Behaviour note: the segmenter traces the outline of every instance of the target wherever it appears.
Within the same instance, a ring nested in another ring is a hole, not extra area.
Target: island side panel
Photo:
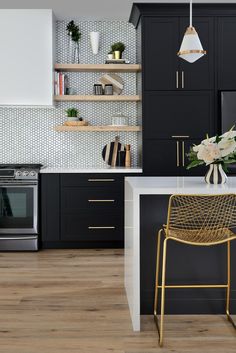
[[[127,180],[125,180],[125,260],[124,258],[125,266],[125,286],[128,302],[133,329],[135,331],[140,331],[140,249],[139,232],[140,226],[139,199],[139,195],[135,194],[135,193]]]
[[[197,283],[218,284],[226,282],[226,244],[213,247],[201,247],[191,246],[169,241],[168,245],[167,270],[167,284],[193,284]],[[157,232],[166,220],[169,195],[140,195],[140,288],[141,314],[153,314],[154,287],[156,259],[156,246]],[[166,313],[173,314],[209,314],[224,313],[225,307],[225,289],[166,289]],[[236,313],[236,270],[236,241],[231,243],[232,253],[232,276],[231,307],[232,313]]]

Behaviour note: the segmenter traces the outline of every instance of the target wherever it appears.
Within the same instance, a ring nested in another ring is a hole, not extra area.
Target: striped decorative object
[[[206,183],[211,184],[222,184],[226,183],[227,179],[227,177],[223,169],[221,164],[211,164],[209,167],[209,169],[206,174],[205,177],[205,179]]]

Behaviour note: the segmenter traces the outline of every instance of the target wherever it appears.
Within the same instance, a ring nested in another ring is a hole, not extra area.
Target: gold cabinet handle
[[[88,226],[88,229],[91,230],[108,229],[115,229],[115,226]]]
[[[176,141],[176,166],[179,167],[179,141]]]
[[[186,142],[182,141],[182,165],[184,168],[185,164],[185,143]]]
[[[102,202],[115,202],[115,200],[113,199],[105,199],[107,200],[103,199],[90,199],[87,201],[91,203]]]
[[[185,81],[184,72],[183,70],[181,75],[182,81],[182,89],[183,89],[185,85]]]
[[[179,86],[179,73],[180,72],[176,71],[176,87],[178,90]]]
[[[88,182],[113,182],[116,180],[111,178],[109,179],[88,179]]]
[[[191,136],[185,135],[173,135],[170,137],[175,138],[188,138]]]

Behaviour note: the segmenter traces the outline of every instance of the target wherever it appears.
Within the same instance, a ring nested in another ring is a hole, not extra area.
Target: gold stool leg
[[[163,254],[162,269],[162,276],[161,301],[161,306],[160,325],[160,341],[159,341],[161,348],[163,344],[163,338],[164,320],[164,316],[165,298],[165,285],[166,267],[166,262],[167,244],[167,239],[164,240],[163,250]]]
[[[227,283],[226,300],[226,315],[229,322],[231,322],[231,323],[236,330],[236,325],[230,315],[230,298],[231,280],[231,244],[229,240],[227,243]]]
[[[157,236],[157,247],[156,266],[156,272],[155,285],[155,289],[154,308],[154,320],[156,324],[159,336],[160,336],[160,333],[158,319],[158,308],[157,310],[158,304],[158,293],[159,287],[158,289],[159,283],[159,274],[160,256],[160,244],[162,229],[160,229]]]

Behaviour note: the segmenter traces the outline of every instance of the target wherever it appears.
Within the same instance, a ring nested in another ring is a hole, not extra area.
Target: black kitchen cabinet
[[[185,31],[188,25],[189,17],[163,17],[148,17],[143,20],[143,66],[144,90],[176,90],[180,91],[185,90],[208,90],[214,88],[214,22],[212,18],[208,17],[195,17],[194,22],[201,39],[203,47],[207,51],[207,55],[203,57],[194,64],[189,63],[177,56]]]
[[[178,23],[179,22],[178,18],[166,17],[164,18],[152,17],[145,20],[143,35],[143,58],[144,62],[143,69],[145,90],[172,90],[177,88],[177,81],[178,59],[176,53],[177,53],[179,44]]]
[[[60,215],[60,174],[41,174],[41,229],[42,239],[41,239],[43,243],[47,242],[47,243],[60,241],[60,221],[59,223]]]
[[[213,99],[211,91],[185,91],[179,92],[173,91],[169,92],[165,91],[160,92],[152,91],[147,91],[144,95],[144,104],[143,108],[144,114],[143,131],[144,138],[163,139],[167,139],[179,137],[186,137],[191,139],[204,137],[206,133],[211,134],[213,131]],[[144,150],[147,148],[144,143]]]
[[[234,44],[236,40],[236,16],[232,17],[222,17],[218,18],[218,34],[217,32],[218,38],[218,90],[236,90],[236,47]]]
[[[164,139],[149,139],[144,141],[145,148],[144,151],[143,159],[145,174],[149,175],[158,176],[201,176],[206,174],[206,168],[202,166],[188,170],[186,168],[189,163],[187,156],[190,150],[190,147],[195,144],[196,145],[200,143],[201,139],[186,139],[178,137],[180,138]]]
[[[86,174],[88,173],[74,174],[67,173],[63,174],[41,174],[41,212],[42,248],[87,248],[122,247],[124,240],[124,174],[112,174],[108,173],[104,174]]]

